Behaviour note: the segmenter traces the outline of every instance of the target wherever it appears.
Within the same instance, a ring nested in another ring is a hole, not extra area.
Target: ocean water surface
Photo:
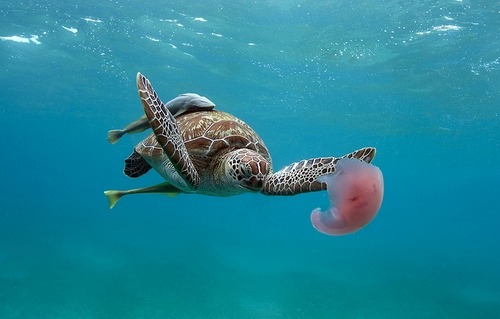
[[[0,1],[0,130],[3,148],[0,172],[0,318],[496,318],[500,312],[500,201],[499,197],[500,161],[500,5],[498,1],[426,0],[413,3],[393,0],[367,1],[143,1]],[[374,163],[384,172],[385,196],[379,215],[365,228],[351,235],[332,237],[317,232],[310,224],[309,214],[315,207],[327,208],[329,204],[326,191],[287,197],[274,197],[252,194],[229,197],[140,195],[125,197],[110,211],[103,190],[145,187],[162,181],[154,171],[134,181],[122,175],[123,161],[146,133],[127,136],[113,146],[106,141],[107,130],[122,127],[142,114],[134,79],[139,71],[149,78],[164,101],[188,91],[210,97],[220,110],[232,113],[252,126],[263,138],[272,155],[275,170],[298,160],[322,156],[340,156],[367,145],[378,148]]]

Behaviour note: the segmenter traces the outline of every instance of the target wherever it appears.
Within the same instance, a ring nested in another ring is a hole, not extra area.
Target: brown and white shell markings
[[[234,195],[246,192],[250,190],[261,191],[266,176],[272,171],[271,160],[269,153],[263,141],[246,123],[227,113],[214,110],[183,114],[176,118],[177,124],[190,159],[200,178],[200,182],[194,191],[184,182],[175,169],[153,134],[137,145],[135,149],[162,177],[184,192],[192,192],[209,195],[224,196]]]

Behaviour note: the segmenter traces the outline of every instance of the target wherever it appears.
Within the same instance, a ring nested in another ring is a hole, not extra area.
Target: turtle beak
[[[252,191],[258,191],[262,190],[264,183],[264,178],[262,178],[263,176],[256,175],[249,178],[250,179],[245,179],[243,184],[242,185],[243,187]]]
[[[248,177],[243,179],[243,186],[248,189],[254,191],[258,191],[262,190],[264,183],[268,170],[268,166],[266,161],[253,161],[247,163],[250,169],[251,175]]]

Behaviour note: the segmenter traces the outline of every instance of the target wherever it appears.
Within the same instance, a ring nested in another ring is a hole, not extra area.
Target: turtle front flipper
[[[377,150],[372,147],[366,147],[345,155],[339,158],[333,157],[326,157],[304,160],[287,166],[275,173],[269,176],[266,180],[263,188],[262,193],[266,195],[294,195],[307,192],[326,190],[326,183],[318,182],[317,177],[325,175],[335,172],[337,161],[341,158],[354,158],[370,163],[373,159]]]
[[[144,110],[158,142],[171,162],[177,172],[185,180],[187,188],[196,189],[200,182],[200,177],[189,156],[178,126],[175,118],[158,96],[148,79],[141,74],[137,73],[137,85],[139,94]]]

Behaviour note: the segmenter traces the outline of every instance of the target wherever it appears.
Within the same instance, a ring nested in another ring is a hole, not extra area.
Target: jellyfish
[[[382,173],[378,167],[356,159],[342,158],[336,163],[336,170],[334,173],[318,177],[318,181],[326,183],[331,207],[323,212],[319,207],[313,210],[310,217],[314,228],[320,232],[330,235],[342,235],[352,233],[364,227],[375,217],[381,206],[384,189]]]

